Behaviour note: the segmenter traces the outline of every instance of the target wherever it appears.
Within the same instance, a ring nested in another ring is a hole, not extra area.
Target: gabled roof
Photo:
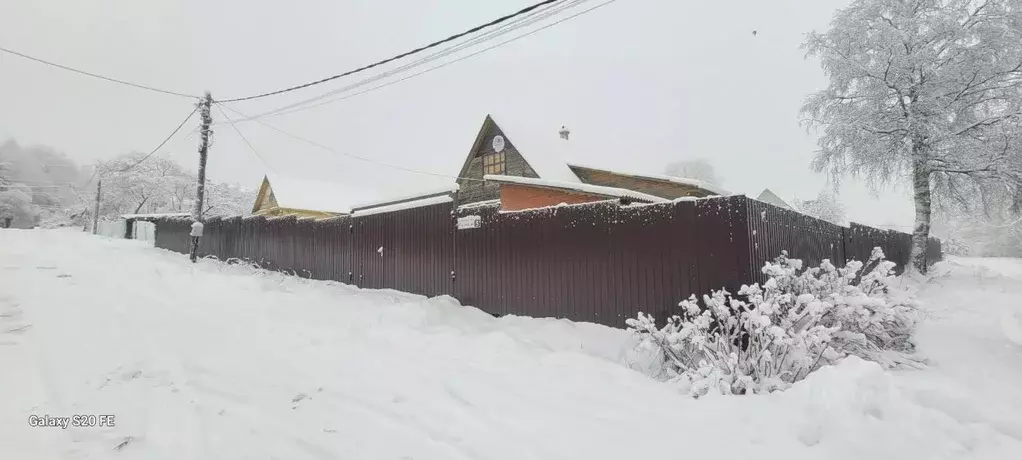
[[[787,203],[768,188],[766,188],[756,199],[759,201],[768,203],[786,209],[792,210],[793,208]]]
[[[351,214],[353,209],[370,208],[442,195],[449,195],[458,189],[458,184],[452,184],[446,187],[429,189],[415,194],[403,194],[389,193],[342,183],[307,179],[275,174],[267,174],[264,178],[264,183],[259,192],[253,211],[261,205],[261,200],[269,199],[270,190],[279,208],[337,214]],[[262,190],[268,184],[269,190]]]
[[[485,135],[493,125],[498,126],[506,138],[541,179],[580,183],[580,179],[569,168],[565,160],[570,141],[562,140],[553,128],[540,132],[517,123],[516,119],[509,117],[501,119],[489,113],[484,120],[470,151],[459,177],[464,176],[472,159],[471,154],[477,151],[484,139]]]
[[[485,175],[484,180],[502,183],[507,183],[562,190],[616,198],[625,198],[637,201],[652,203],[668,202],[671,200],[631,190],[613,187],[595,185],[578,182],[568,182],[553,180],[500,175]]]
[[[369,201],[380,195],[373,190],[354,186],[349,184],[307,179],[268,173],[263,180],[268,183],[279,208],[346,214],[350,212],[353,204]],[[259,195],[263,199],[268,199],[268,191],[267,196]]]
[[[659,174],[652,174],[632,172],[628,172],[615,168],[614,169],[597,167],[571,162],[568,167],[575,168],[592,170],[627,176],[631,176],[658,181],[668,182],[685,185],[707,191],[715,195],[729,195],[729,192],[712,184],[699,180]]]

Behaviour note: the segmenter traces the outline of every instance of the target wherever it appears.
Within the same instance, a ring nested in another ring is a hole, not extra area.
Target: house
[[[266,174],[261,184],[252,209],[253,215],[273,216],[294,215],[300,217],[326,218],[350,213],[353,204],[373,198],[373,192],[346,184],[323,181],[303,179],[275,174]]]
[[[404,196],[392,196],[395,194],[339,183],[299,178],[268,173],[263,179],[253,206],[252,214],[272,217],[290,215],[301,217],[326,218],[352,214],[367,214],[397,207],[411,207],[437,202],[445,198],[450,202],[451,196],[457,189],[456,183],[440,189],[428,190]]]
[[[756,199],[759,201],[775,205],[784,209],[793,210],[793,207],[788,204],[768,188],[767,187]]]
[[[272,174],[264,177],[252,210],[254,215],[276,216],[287,215],[321,218],[343,215],[362,215],[456,200],[457,205],[499,203],[502,210],[518,210],[531,208],[612,200],[623,204],[664,202],[683,197],[703,197],[728,193],[696,180],[632,172],[569,161],[565,158],[586,158],[592,147],[572,137],[569,128],[545,132],[511,124],[513,119],[503,119],[498,123],[492,114],[486,115],[453,185],[439,190],[425,191],[405,197],[394,197],[380,192],[338,183],[298,179]]]
[[[570,130],[564,127],[545,133],[510,124],[511,119],[497,119],[491,114],[484,119],[458,176],[458,205],[499,200],[502,210],[516,210],[548,206],[610,200],[617,200],[622,203],[641,202],[648,203],[666,201],[683,197],[701,197],[726,194],[708,184],[689,179],[629,172],[569,162],[567,158],[580,159],[592,149],[572,138]]]

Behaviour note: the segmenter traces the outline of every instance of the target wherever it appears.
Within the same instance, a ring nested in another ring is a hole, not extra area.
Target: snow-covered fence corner
[[[826,259],[818,266],[804,271],[801,260],[789,258],[786,252],[761,269],[769,278],[764,284],[743,285],[736,296],[722,290],[704,296],[702,308],[694,295],[680,303],[681,314],[669,318],[665,326],[658,327],[653,317],[642,313],[627,321],[628,328],[643,337],[642,345],[661,351],[667,379],[682,385],[684,390],[697,397],[712,391],[727,394],[761,393],[784,389],[824,366],[850,355],[892,366],[898,363],[897,355],[912,351],[910,338],[917,319],[917,310],[911,297],[900,298],[890,287],[895,263],[886,260],[881,248],[875,248],[867,263],[851,261],[839,269]]]
[[[792,257],[814,266],[826,259],[839,266],[852,259],[866,260],[874,246],[880,246],[889,259],[902,266],[908,262],[910,235],[859,226],[843,227],[739,195],[633,206],[602,202],[508,213],[500,212],[495,202],[487,206],[456,207],[450,202],[355,216],[341,216],[325,219],[255,216],[206,219],[198,253],[225,260],[240,259],[260,264],[263,269],[296,273],[303,277],[344,282],[371,289],[393,289],[428,296],[449,295],[492,314],[561,318],[623,328],[622,318],[635,317],[639,309],[663,318],[670,315],[679,298],[723,288],[735,293],[744,284],[768,281],[759,270],[761,263],[788,248]],[[156,220],[155,247],[185,253],[189,252],[191,219],[160,218]],[[459,222],[472,222],[473,229],[459,228]]]

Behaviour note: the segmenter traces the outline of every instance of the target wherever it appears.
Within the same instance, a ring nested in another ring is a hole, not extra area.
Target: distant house
[[[793,207],[788,204],[768,188],[767,187],[756,199],[759,201],[768,203],[789,210],[793,210]]]
[[[430,190],[408,196],[394,196],[390,193],[340,183],[300,178],[267,173],[262,182],[253,205],[252,214],[271,217],[292,215],[302,217],[325,218],[356,213],[366,214],[400,206],[405,207],[430,204],[444,198],[449,198],[457,188],[454,184],[439,190]]]
[[[293,215],[301,217],[315,217],[319,218],[336,216],[350,213],[352,204],[360,202],[373,195],[369,192],[363,189],[344,184],[323,181],[302,179],[267,173],[262,182],[252,209],[253,215],[274,216]]]
[[[571,138],[569,129],[563,127],[558,131],[540,132],[508,124],[509,120],[502,119],[498,122],[492,114],[484,119],[458,176],[458,205],[499,199],[502,210],[511,210],[609,200],[617,200],[624,203],[665,201],[682,197],[702,197],[726,193],[711,186],[695,180],[665,176],[624,172],[567,162],[566,157],[584,157],[572,152],[579,151],[584,153],[587,149]]]

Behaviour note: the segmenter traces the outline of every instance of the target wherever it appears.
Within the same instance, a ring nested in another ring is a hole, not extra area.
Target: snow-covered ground
[[[918,332],[919,353],[933,363],[924,370],[888,372],[871,363],[850,359],[816,374],[786,392],[763,396],[687,398],[636,371],[647,363],[626,331],[551,319],[495,318],[447,299],[428,299],[389,291],[365,291],[335,283],[313,282],[205,261],[193,266],[186,258],[129,241],[104,239],[71,231],[0,231],[0,459],[612,459],[653,458],[776,459],[859,459],[1018,458],[1022,448],[1022,331],[1022,261],[963,259],[940,264],[937,277],[918,288],[931,316]],[[29,426],[30,415],[115,415],[113,427],[46,428]]]

